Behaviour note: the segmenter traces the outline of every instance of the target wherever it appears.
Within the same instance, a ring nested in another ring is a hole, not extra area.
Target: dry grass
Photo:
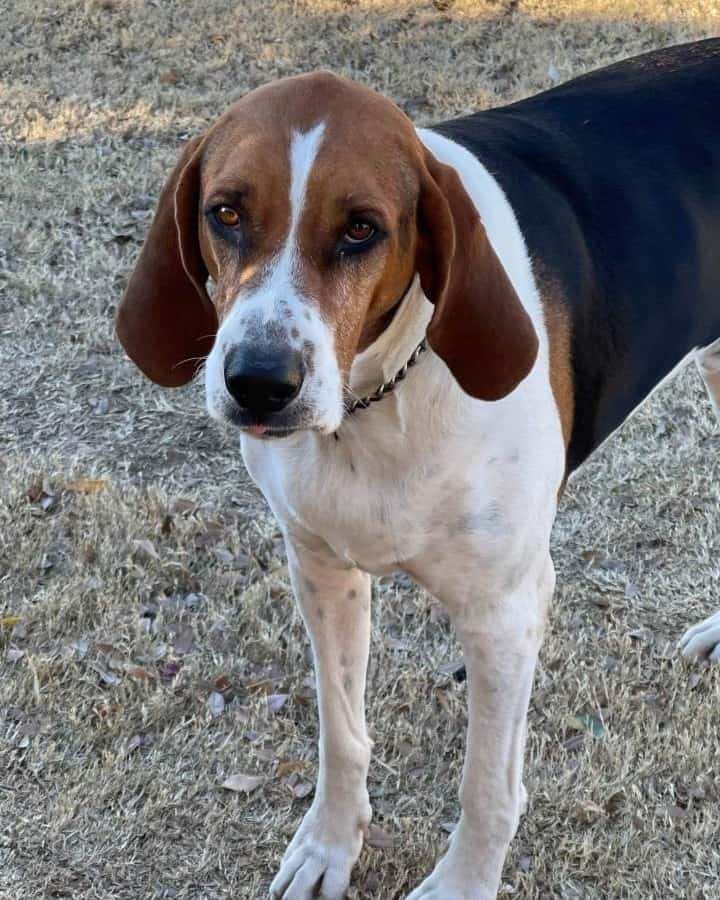
[[[124,358],[111,333],[112,314],[162,181],[183,137],[203,127],[234,96],[270,78],[324,66],[368,80],[423,122],[546,88],[550,62],[566,78],[618,57],[720,30],[720,6],[712,0],[441,2],[398,3],[327,0],[143,3],[138,0],[18,0],[2,13],[0,105],[3,215],[0,222],[0,356],[5,384],[0,395],[0,614],[22,620],[0,634],[0,897],[5,900],[36,898],[260,898],[305,807],[316,769],[316,719],[306,640],[292,603],[277,530],[244,472],[234,442],[209,425],[197,388],[169,394],[147,384]],[[533,898],[717,898],[720,890],[720,679],[717,672],[684,666],[666,649],[684,627],[718,607],[720,437],[696,375],[689,371],[658,395],[573,482],[564,499],[553,539],[560,584],[531,709],[527,777],[532,801],[505,868],[503,895]],[[445,841],[442,825],[457,818],[456,790],[465,727],[464,688],[441,670],[457,653],[446,623],[430,600],[400,578],[377,582],[368,708],[376,750],[370,781],[377,822],[393,847],[364,849],[351,892],[352,898],[400,898],[429,871]],[[238,772],[264,775],[264,785],[249,797],[222,790],[223,779]],[[207,697],[221,687],[227,696],[224,712],[211,716]],[[266,695],[289,695],[274,713]],[[105,480],[101,485],[72,485],[80,477]]]

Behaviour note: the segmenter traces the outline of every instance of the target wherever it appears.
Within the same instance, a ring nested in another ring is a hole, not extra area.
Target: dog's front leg
[[[462,813],[448,850],[428,879],[410,894],[409,900],[494,900],[498,891],[503,863],[525,803],[522,772],[527,709],[548,605],[554,586],[554,570],[549,555],[530,570],[509,592],[490,590],[470,599],[450,597],[446,599],[464,655],[467,673],[469,716],[466,756],[460,792]]]
[[[335,557],[306,550],[286,539],[290,572],[297,601],[311,639],[316,675],[320,726],[318,779],[314,800],[284,855],[279,872],[271,886],[271,897],[286,900],[306,900],[318,896],[327,900],[338,900],[345,896],[352,868],[360,852],[371,814],[366,782],[370,756],[370,744],[365,725],[364,695],[370,632],[370,577],[357,569],[344,567]]]

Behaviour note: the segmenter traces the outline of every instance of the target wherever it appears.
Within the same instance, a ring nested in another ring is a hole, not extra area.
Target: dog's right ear
[[[199,137],[189,141],[162,191],[151,227],[117,311],[116,329],[119,339],[128,355],[149,379],[166,387],[180,386],[190,381],[211,349],[218,326],[217,314],[205,288],[208,272],[201,254],[198,232],[199,222],[200,166],[203,138]]]

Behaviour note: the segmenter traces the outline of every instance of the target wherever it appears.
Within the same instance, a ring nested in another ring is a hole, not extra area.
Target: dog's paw
[[[678,646],[683,656],[690,659],[701,660],[707,660],[711,662],[720,663],[720,611],[710,617],[688,629],[679,641]]]
[[[449,893],[447,888],[441,885],[432,885],[428,879],[411,893],[406,900],[471,900],[470,895],[465,894]]]
[[[352,868],[359,855],[370,819],[369,804],[367,811],[349,821],[345,815],[342,820],[321,809],[310,808],[284,855],[279,871],[270,888],[270,897],[274,900],[310,900],[315,897],[324,900],[342,900],[345,896],[349,885]]]
[[[468,885],[464,887],[454,883],[452,878],[445,878],[441,870],[436,869],[434,873],[420,885],[408,896],[407,900],[486,900],[486,898],[494,897],[495,893],[489,893],[480,888],[474,888]]]
[[[351,870],[356,858],[345,849],[316,843],[308,839],[296,848],[293,853],[284,858],[279,871],[271,886],[271,900],[310,900],[317,897],[323,900],[342,900],[345,896],[349,885]]]
[[[481,833],[468,827],[466,818],[462,817],[449,839],[447,852],[438,862],[433,872],[412,892],[408,895],[407,900],[495,900],[499,886],[500,874],[507,847],[506,843],[496,843],[496,850],[492,851],[492,837],[489,842]],[[515,825],[527,802],[527,794],[522,784],[515,819]]]

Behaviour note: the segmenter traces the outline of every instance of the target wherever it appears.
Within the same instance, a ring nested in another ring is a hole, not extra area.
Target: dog
[[[366,784],[371,747],[365,726],[364,695],[370,628],[371,575],[402,570],[445,604],[462,647],[467,671],[469,714],[466,758],[460,789],[461,817],[444,858],[407,900],[491,900],[498,890],[503,862],[523,808],[522,770],[526,714],[555,575],[548,544],[564,482],[682,360],[694,353],[716,411],[720,408],[720,38],[660,50],[596,71],[523,101],[417,130],[397,106],[365,86],[325,72],[265,84],[239,100],[203,134],[189,141],[161,193],[157,211],[117,312],[117,333],[129,356],[150,379],[166,387],[184,384],[204,367],[208,412],[238,428],[246,468],[266,498],[284,535],[293,590],[312,643],[317,676],[320,729],[318,789],[270,887],[273,898],[338,900],[345,895],[372,814]],[[685,656],[720,661],[720,612],[688,631],[679,644]]]

